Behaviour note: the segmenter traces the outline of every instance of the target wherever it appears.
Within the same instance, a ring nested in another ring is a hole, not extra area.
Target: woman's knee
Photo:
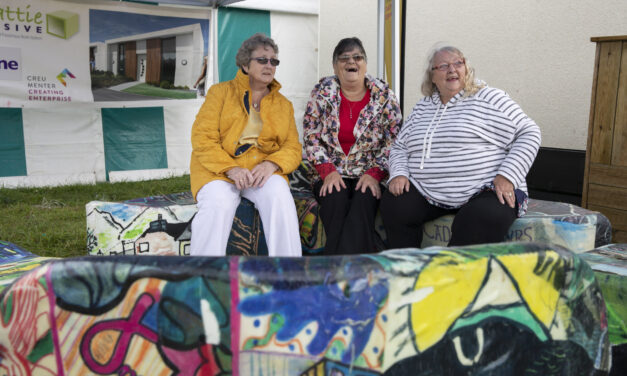
[[[227,182],[220,180],[215,180],[204,185],[199,191],[196,196],[198,213],[209,212],[231,211],[237,208],[241,200],[239,192],[235,189],[233,185]]]
[[[411,203],[414,201],[409,195],[412,193],[405,193],[396,197],[388,191],[385,191],[382,196],[379,208],[383,217],[384,222],[391,223],[393,222],[398,223],[403,223],[415,220],[417,208]]]
[[[500,203],[495,195],[492,192],[492,196],[486,195],[477,200],[472,200],[461,208],[455,216],[452,226],[453,239],[467,238],[477,239],[476,242],[487,242],[502,241],[507,233],[512,224],[516,219],[516,209]]]

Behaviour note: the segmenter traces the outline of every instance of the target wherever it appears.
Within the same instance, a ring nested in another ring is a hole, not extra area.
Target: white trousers
[[[287,183],[281,176],[272,175],[262,188],[249,188],[239,191],[234,184],[220,180],[215,180],[208,183],[201,188],[197,195],[197,206],[198,210],[192,222],[192,234],[190,252],[192,256],[224,256],[234,217],[242,196],[249,199],[255,206],[259,212],[262,223],[269,256],[301,256],[302,252],[297,214],[295,204]]]

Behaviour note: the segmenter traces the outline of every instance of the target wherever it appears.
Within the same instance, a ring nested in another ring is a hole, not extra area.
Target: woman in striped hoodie
[[[430,55],[421,90],[426,96],[418,102],[405,122],[390,152],[389,165],[389,188],[383,195],[380,208],[390,248],[420,247],[422,239],[422,226],[426,222],[447,214],[455,214],[449,246],[501,242],[514,220],[526,212],[527,198],[526,176],[536,156],[541,140],[539,128],[504,91],[490,87],[474,78],[474,72],[459,49],[449,46],[435,48]]]

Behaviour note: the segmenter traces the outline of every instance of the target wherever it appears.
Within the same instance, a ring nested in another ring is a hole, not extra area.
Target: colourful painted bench
[[[189,224],[197,209],[190,192],[159,196],[155,196],[119,202],[92,201],[86,205],[87,227],[87,251],[92,255],[188,255],[191,236]],[[505,241],[532,241],[556,244],[579,253],[607,244],[611,241],[611,226],[609,220],[599,212],[592,211],[570,204],[530,199],[528,213],[514,222]],[[317,254],[323,249],[326,239],[321,221],[318,214],[318,205],[307,183],[307,166],[303,164],[290,177],[290,185],[297,209],[300,226],[301,241],[304,254]],[[234,221],[227,248],[227,255],[267,255],[267,249],[259,216],[250,200],[242,199]],[[442,217],[425,225],[422,248],[433,246],[446,246],[450,238],[453,215]],[[385,237],[382,223],[378,215],[376,226],[382,250]]]
[[[590,265],[595,274],[603,295],[606,306],[609,338],[612,345],[613,357],[613,370],[627,370],[627,244],[609,244],[579,255]]]
[[[151,256],[95,257],[48,260],[40,267],[27,272],[0,293],[0,369],[11,375],[147,375],[168,374],[191,375],[339,375],[516,374],[602,374],[610,370],[611,356],[605,307],[594,273],[581,257],[560,247],[534,243],[503,243],[453,249],[401,250],[351,257],[281,258],[235,256],[216,258]]]

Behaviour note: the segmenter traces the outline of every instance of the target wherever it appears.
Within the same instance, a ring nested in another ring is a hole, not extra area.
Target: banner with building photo
[[[173,17],[171,11],[155,11],[156,7],[152,7],[150,15],[141,13],[143,8],[133,9],[133,12],[120,11],[120,7],[111,6],[106,9],[90,9],[89,14],[90,29],[89,36],[89,64],[91,72],[94,101],[116,101],[168,99],[191,99],[196,98],[198,87],[204,87],[209,31],[209,22],[207,13],[203,18]]]
[[[93,101],[90,85],[90,77],[87,56],[84,50],[88,43],[88,12],[73,4],[47,0],[0,0],[0,107],[26,107],[44,104]]]

